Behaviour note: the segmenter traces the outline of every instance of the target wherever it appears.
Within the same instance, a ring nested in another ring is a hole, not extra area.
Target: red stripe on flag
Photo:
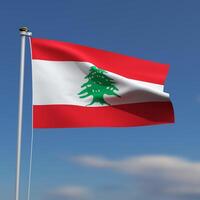
[[[58,61],[79,61],[90,62],[98,67],[103,69],[120,75],[129,78],[149,82],[160,84],[164,85],[165,80],[168,72],[169,66],[168,64],[161,64],[156,62],[148,61],[120,54],[93,48],[76,44],[43,39],[31,38],[32,54],[32,58],[41,60]]]
[[[150,103],[140,103],[119,105],[102,107],[86,107],[71,105],[34,105],[33,110],[33,124],[34,128],[54,128],[87,127],[124,127],[135,126],[150,125],[168,123],[174,123],[174,115],[173,108],[171,102],[152,102]]]

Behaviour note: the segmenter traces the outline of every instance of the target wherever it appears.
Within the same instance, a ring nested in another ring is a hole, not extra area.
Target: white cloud
[[[84,199],[88,197],[89,195],[90,197],[90,190],[88,188],[81,186],[63,186],[58,188],[57,188],[51,192],[51,195],[55,196],[59,196],[64,198],[75,199]]]
[[[191,162],[191,161],[175,157],[165,156],[150,156],[130,157],[125,159],[117,160],[109,160],[104,158],[93,156],[78,156],[73,158],[73,161],[79,164],[92,167],[99,168],[105,168],[124,173],[137,177],[138,183],[143,191],[143,192],[150,193],[155,196],[159,194],[164,197],[165,196],[180,198],[188,196],[189,200],[191,196],[200,198],[200,162]]]
[[[90,166],[98,168],[107,168],[112,167],[113,163],[113,161],[110,161],[106,159],[100,157],[92,156],[82,155],[84,156],[77,156],[72,158],[72,160],[80,164],[87,165],[85,166]]]

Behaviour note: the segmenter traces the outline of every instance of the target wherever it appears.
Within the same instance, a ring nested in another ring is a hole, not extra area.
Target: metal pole
[[[21,51],[20,68],[20,72],[19,89],[19,93],[18,112],[18,121],[17,140],[17,146],[16,165],[16,181],[15,196],[15,200],[19,200],[20,182],[20,170],[21,152],[21,147],[22,129],[22,123],[23,105],[23,97],[24,79],[24,73],[25,55],[25,44],[26,36],[31,36],[31,34],[28,29],[27,27],[22,27],[18,30],[20,31],[21,39]]]

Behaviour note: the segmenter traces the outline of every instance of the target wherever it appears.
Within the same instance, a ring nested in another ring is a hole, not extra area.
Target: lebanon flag
[[[32,56],[33,104],[33,128],[53,128],[76,127],[116,127],[137,126],[170,123],[174,123],[174,117],[173,108],[169,98],[169,94],[164,92],[164,83],[169,69],[169,65],[135,58],[107,51],[97,49],[76,44],[43,39],[31,38]]]

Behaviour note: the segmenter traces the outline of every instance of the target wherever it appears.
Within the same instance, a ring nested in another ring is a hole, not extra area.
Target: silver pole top
[[[28,27],[24,26],[21,26],[23,27],[19,28],[20,34],[22,36],[26,36],[31,37],[32,35],[32,33],[30,32]]]
[[[21,33],[22,31],[29,32],[29,31],[28,27],[23,26],[23,28],[22,26],[19,30]]]

